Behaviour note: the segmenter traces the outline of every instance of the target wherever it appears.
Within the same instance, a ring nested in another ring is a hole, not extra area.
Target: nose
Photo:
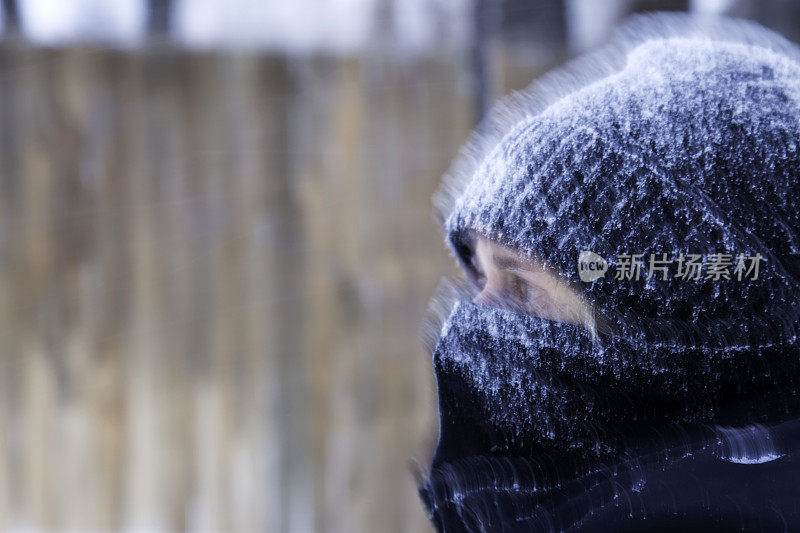
[[[487,302],[486,290],[484,289],[474,296],[473,301],[473,302],[485,304],[489,302]]]
[[[486,285],[477,295],[473,297],[473,302],[488,305],[495,305],[497,301],[497,298],[493,291]]]

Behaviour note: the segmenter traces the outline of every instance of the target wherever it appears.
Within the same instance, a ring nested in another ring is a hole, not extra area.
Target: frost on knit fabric
[[[689,454],[718,453],[722,426],[777,425],[800,415],[798,342],[800,264],[800,49],[778,36],[751,23],[661,14],[636,17],[620,30],[609,46],[549,75],[498,105],[456,159],[437,198],[446,240],[459,263],[470,274],[471,257],[466,235],[470,229],[546,262],[588,300],[611,327],[594,340],[579,327],[461,300],[445,320],[433,358],[439,389],[440,439],[429,478],[420,491],[435,525],[456,524],[468,529],[515,523],[519,528],[569,529],[617,500],[620,490],[635,492],[647,483],[639,467],[652,463],[659,472]],[[651,253],[675,258],[680,254],[762,255],[758,279],[680,279],[649,275],[647,259]],[[619,254],[645,254],[640,279],[617,279],[609,274],[588,284],[578,278],[577,257],[587,249],[614,263]]]

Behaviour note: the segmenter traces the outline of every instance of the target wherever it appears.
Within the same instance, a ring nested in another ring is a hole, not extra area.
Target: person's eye
[[[523,303],[527,302],[530,296],[530,284],[518,275],[511,275],[509,286],[512,297],[518,302]]]

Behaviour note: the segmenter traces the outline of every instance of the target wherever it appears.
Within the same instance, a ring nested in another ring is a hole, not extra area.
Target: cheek
[[[554,312],[559,315],[559,320],[563,322],[567,322],[575,324],[590,324],[591,320],[591,315],[590,308],[576,295],[566,289],[561,289],[558,294],[554,297],[554,305],[553,303]]]
[[[529,281],[543,291],[544,295],[536,303],[537,309],[532,311],[546,318],[576,324],[585,324],[591,321],[591,313],[587,304],[575,293],[555,278],[545,273],[539,273],[531,276]]]

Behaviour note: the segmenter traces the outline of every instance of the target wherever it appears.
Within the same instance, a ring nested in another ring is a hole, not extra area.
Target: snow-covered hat
[[[771,31],[746,21],[663,14],[638,16],[621,28],[608,46],[547,75],[497,105],[453,163],[436,198],[447,241],[460,264],[470,273],[472,256],[466,231],[472,229],[539,259],[557,269],[615,325],[627,327],[627,336],[648,335],[652,338],[703,337],[718,343],[720,335],[733,345],[794,337],[798,306],[794,301],[800,287],[800,53],[797,47]],[[612,272],[590,283],[580,281],[578,263],[581,252],[592,252],[618,268],[620,255],[642,254],[640,279],[616,279]],[[721,259],[731,280],[701,272],[701,280],[676,279],[679,255],[702,254],[706,269],[710,260]],[[658,264],[672,270],[650,272],[651,253]],[[740,317],[746,317],[753,327],[741,329]],[[753,280],[754,263],[761,269]]]

